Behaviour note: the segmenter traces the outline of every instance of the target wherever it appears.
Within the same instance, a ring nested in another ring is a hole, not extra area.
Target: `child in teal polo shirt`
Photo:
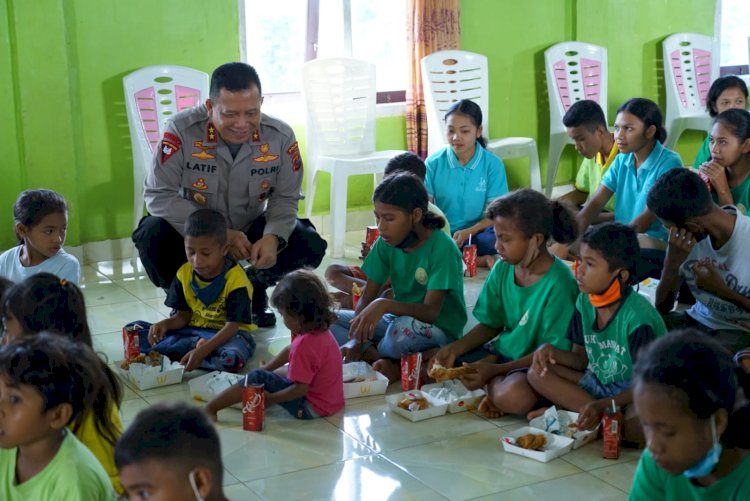
[[[470,239],[477,245],[478,265],[491,267],[496,253],[494,247],[495,238],[492,222],[484,217],[484,211],[491,201],[508,192],[506,173],[501,159],[485,148],[488,141],[482,136],[482,112],[479,106],[471,100],[460,100],[450,107],[445,115],[448,146],[426,159],[427,171],[425,182],[429,196],[446,215],[455,242],[461,249]]]

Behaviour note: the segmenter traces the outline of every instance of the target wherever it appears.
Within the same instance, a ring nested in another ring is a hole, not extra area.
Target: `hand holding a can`
[[[463,247],[464,243],[472,236],[471,232],[467,229],[459,230],[453,233],[453,239],[456,244],[459,248]]]
[[[704,181],[708,180],[709,190],[713,189],[718,194],[730,194],[730,189],[726,174],[726,168],[712,159],[700,165],[698,174]]]

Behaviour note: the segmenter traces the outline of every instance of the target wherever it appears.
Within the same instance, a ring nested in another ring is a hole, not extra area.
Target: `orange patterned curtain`
[[[406,120],[407,148],[414,152],[424,159],[427,155],[427,120],[421,74],[420,62],[423,57],[439,50],[459,49],[460,41],[459,8],[460,0],[409,0],[407,27],[407,39],[410,50],[410,84],[406,92],[407,105]]]

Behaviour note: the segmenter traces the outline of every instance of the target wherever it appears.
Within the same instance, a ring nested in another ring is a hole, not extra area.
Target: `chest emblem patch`
[[[264,143],[259,146],[259,151],[260,149],[261,156],[256,157],[253,159],[257,162],[269,162],[277,160],[280,157],[277,155],[269,154],[270,147],[268,143]]]
[[[194,152],[190,155],[193,157],[202,160],[207,160],[216,159],[215,155],[208,153],[206,150],[215,148],[212,146],[203,146],[203,141],[198,141],[194,141],[194,146],[200,150],[199,152]]]

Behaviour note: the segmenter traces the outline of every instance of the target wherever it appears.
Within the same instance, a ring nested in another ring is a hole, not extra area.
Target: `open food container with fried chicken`
[[[574,440],[571,438],[546,432],[542,429],[525,426],[506,434],[501,439],[502,444],[505,451],[511,453],[523,456],[545,463],[565,454],[571,450],[573,445]]]

